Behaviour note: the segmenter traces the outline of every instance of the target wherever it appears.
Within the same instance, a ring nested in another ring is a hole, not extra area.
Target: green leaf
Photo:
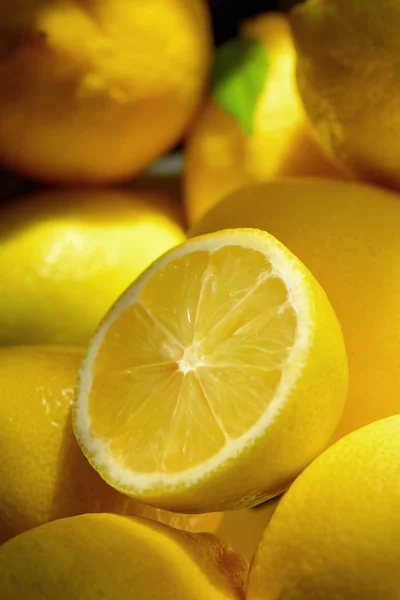
[[[222,45],[217,51],[214,65],[212,83],[212,92],[214,100],[227,112],[237,120],[246,134],[251,135],[253,131],[254,114],[255,106],[265,84],[268,67],[268,57],[266,49],[259,41],[248,37],[238,37]]]

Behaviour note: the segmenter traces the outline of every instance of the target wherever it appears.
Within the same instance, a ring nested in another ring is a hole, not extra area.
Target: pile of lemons
[[[238,36],[214,50],[210,17],[205,0],[13,0],[0,0],[0,185],[0,598],[7,600],[387,600],[400,598],[398,575],[400,560],[400,211],[400,113],[398,103],[399,12],[392,1],[306,0],[287,15],[261,14],[242,24]]]

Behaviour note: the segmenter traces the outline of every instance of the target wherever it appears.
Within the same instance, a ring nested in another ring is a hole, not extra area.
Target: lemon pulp
[[[119,465],[139,473],[158,472],[168,474],[178,473],[196,466],[218,454],[224,447],[244,434],[257,422],[274,396],[286,361],[296,337],[297,317],[286,286],[265,255],[254,249],[233,245],[214,249],[196,250],[172,260],[152,274],[140,289],[133,303],[124,310],[109,327],[103,339],[94,364],[88,407],[93,435],[104,443]],[[168,294],[163,282],[168,282]]]

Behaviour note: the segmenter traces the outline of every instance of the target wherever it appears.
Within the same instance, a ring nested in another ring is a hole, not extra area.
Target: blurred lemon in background
[[[274,235],[306,265],[322,285],[335,310],[343,330],[349,363],[349,391],[343,415],[335,436],[340,436],[372,421],[400,412],[400,354],[398,350],[400,342],[400,196],[382,189],[358,183],[314,178],[288,178],[267,183],[236,192],[221,202],[193,227],[190,233],[194,236],[231,227],[258,227]]]
[[[204,0],[109,0],[91,2],[84,0],[16,0],[12,5],[6,0],[0,0],[0,81],[5,82],[0,91],[0,161],[2,165],[31,177],[53,182],[67,183],[116,181],[126,179],[142,169],[177,142],[184,132],[199,105],[208,75],[212,45],[208,10]]]
[[[88,512],[110,512],[144,516],[164,522],[178,528],[194,531],[215,531],[221,520],[220,514],[186,515],[171,513],[143,505],[120,494],[106,484],[91,467],[81,452],[73,434],[71,419],[71,408],[78,369],[84,353],[79,349],[63,347],[0,347],[0,445],[1,467],[0,490],[0,544],[9,538],[44,523],[60,518]]]
[[[400,187],[400,115],[399,100],[400,38],[398,34],[400,22],[399,4],[393,0],[328,0],[309,0],[295,7],[290,18],[298,57],[297,67],[299,90],[306,109],[321,143],[330,155],[362,178],[397,187]]]
[[[234,549],[251,561],[256,551],[258,545],[280,501],[280,496],[254,508],[223,512],[221,522],[216,532],[217,536],[231,544]]]
[[[394,416],[369,425],[345,437],[315,460],[297,479],[279,504],[264,535],[252,565],[247,600],[378,600],[399,598],[400,528],[399,493],[400,461],[400,416]]]
[[[78,516],[50,523],[18,536],[0,547],[0,597],[5,599],[54,600],[59,597],[65,600],[97,600],[101,598],[123,600],[244,600],[247,581],[248,563],[229,546],[210,534],[194,534],[184,533],[147,519],[129,518],[108,514]]]
[[[271,13],[262,15],[244,23],[239,37],[228,42],[218,49],[214,67],[213,90],[212,95],[190,132],[186,146],[185,201],[189,220],[193,222],[224,196],[253,182],[263,181],[284,175],[306,175],[345,176],[323,154],[311,135],[297,91],[295,80],[295,54],[287,20],[283,15]]]
[[[85,344],[102,316],[120,294],[150,263],[167,250],[184,241],[180,209],[174,201],[163,193],[143,191],[50,191],[0,204],[0,343],[46,343]]]

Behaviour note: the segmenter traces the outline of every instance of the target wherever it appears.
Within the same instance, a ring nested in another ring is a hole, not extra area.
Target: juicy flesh
[[[296,335],[296,315],[288,299],[287,289],[264,255],[256,251],[238,246],[229,246],[213,251],[197,251],[173,260],[151,277],[140,292],[135,303],[120,314],[108,329],[96,359],[89,405],[92,433],[107,443],[110,452],[118,463],[137,472],[153,472],[176,473],[198,465],[218,453],[226,444],[242,435],[258,421],[274,396],[286,360]]]

